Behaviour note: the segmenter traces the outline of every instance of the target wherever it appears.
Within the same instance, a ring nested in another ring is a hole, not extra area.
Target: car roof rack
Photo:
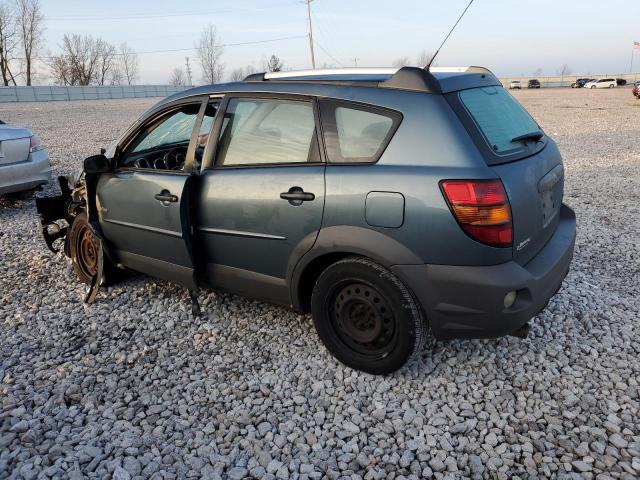
[[[430,93],[441,93],[440,85],[434,73],[492,73],[487,68],[476,66],[465,66],[463,67],[432,67],[428,70],[423,68],[415,67],[387,68],[350,68],[286,71],[259,73],[251,74],[245,78],[244,82],[252,83],[268,81],[330,82],[375,82],[379,87],[420,91]]]

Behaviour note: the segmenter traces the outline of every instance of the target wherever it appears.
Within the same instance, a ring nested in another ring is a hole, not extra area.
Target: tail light
[[[452,212],[464,231],[475,240],[488,245],[498,247],[507,247],[512,245],[513,239],[512,219],[509,202],[503,186],[500,180],[443,180],[441,184],[441,188]]]
[[[36,135],[32,135],[30,138],[30,153],[31,153],[45,149],[42,143],[42,140]]]

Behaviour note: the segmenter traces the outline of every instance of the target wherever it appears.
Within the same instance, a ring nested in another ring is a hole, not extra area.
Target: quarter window
[[[220,145],[216,164],[224,166],[261,164],[300,163],[308,162],[312,153],[318,149],[311,147],[317,143],[315,136],[315,120],[312,102],[274,99],[231,99],[228,104],[219,141]]]
[[[401,118],[400,114],[389,110],[337,101],[323,101],[321,107],[325,140],[329,161],[334,163],[373,162],[378,160],[399,125]]]

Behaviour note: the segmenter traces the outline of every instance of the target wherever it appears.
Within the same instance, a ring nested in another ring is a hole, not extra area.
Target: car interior
[[[196,121],[200,107],[200,103],[183,106],[164,115],[150,124],[130,145],[118,161],[119,167],[124,168],[149,169],[171,171],[184,171],[186,157],[192,131]],[[208,104],[200,129],[195,150],[195,166],[198,171],[200,165],[209,134],[218,106],[217,102]]]

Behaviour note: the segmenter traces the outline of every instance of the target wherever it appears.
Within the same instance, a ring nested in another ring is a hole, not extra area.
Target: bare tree
[[[32,85],[33,62],[35,56],[41,45],[44,28],[44,16],[41,11],[40,0],[16,0],[16,11],[19,28],[19,33],[24,55],[25,66],[26,84],[28,86]]]
[[[137,53],[132,49],[128,47],[126,43],[122,43],[120,47],[120,69],[122,76],[129,86],[135,81],[138,76],[138,72],[139,66]]]
[[[431,60],[433,56],[433,52],[430,52],[426,50],[422,50],[417,57],[416,62],[417,66],[422,68],[427,66]]]
[[[409,65],[410,65],[410,61],[408,57],[406,56],[402,56],[404,57],[400,57],[393,61],[392,65],[395,67],[403,67]]]
[[[230,73],[230,78],[229,76],[230,81],[235,82],[241,81],[246,77],[245,73],[244,68],[240,67],[235,69]]]
[[[563,86],[564,82],[564,76],[570,75],[572,72],[572,70],[567,63],[566,65],[566,63],[561,66],[557,72],[558,75],[561,76],[561,86]]]
[[[18,46],[18,35],[17,24],[15,20],[15,16],[12,9],[8,3],[2,2],[0,5],[0,73],[2,77],[3,85],[7,86],[11,84],[16,85],[15,78],[11,69],[14,58],[14,53]]]
[[[169,84],[175,86],[186,86],[187,82],[186,76],[183,69],[179,67],[175,67],[173,71],[169,80]]]
[[[68,59],[63,55],[57,55],[55,56],[51,56],[48,64],[51,78],[56,85],[78,85],[77,80],[72,72],[72,68]]]
[[[77,34],[65,34],[61,46],[60,44],[61,54],[51,57],[49,65],[55,83],[63,85],[87,85],[94,84],[101,85],[117,83],[121,77],[118,67],[116,47],[100,38],[96,39],[89,35],[81,36]]]
[[[116,60],[116,50],[115,46],[101,39],[97,39],[94,47],[98,53],[98,59],[95,79],[95,83],[102,86],[112,81],[114,77],[115,70],[117,70],[119,66]]]
[[[533,76],[535,76],[537,77],[542,75],[543,71],[544,70],[540,67],[539,67],[533,72]]]
[[[203,79],[206,83],[213,84],[218,83],[222,78],[224,71],[224,65],[221,60],[224,50],[221,44],[216,28],[213,24],[209,24],[203,31],[196,47],[197,48],[198,56],[203,73]]]
[[[266,65],[266,69],[270,72],[278,72],[283,70],[284,66],[283,62],[281,61],[279,57],[274,54],[270,56],[270,58]]]

